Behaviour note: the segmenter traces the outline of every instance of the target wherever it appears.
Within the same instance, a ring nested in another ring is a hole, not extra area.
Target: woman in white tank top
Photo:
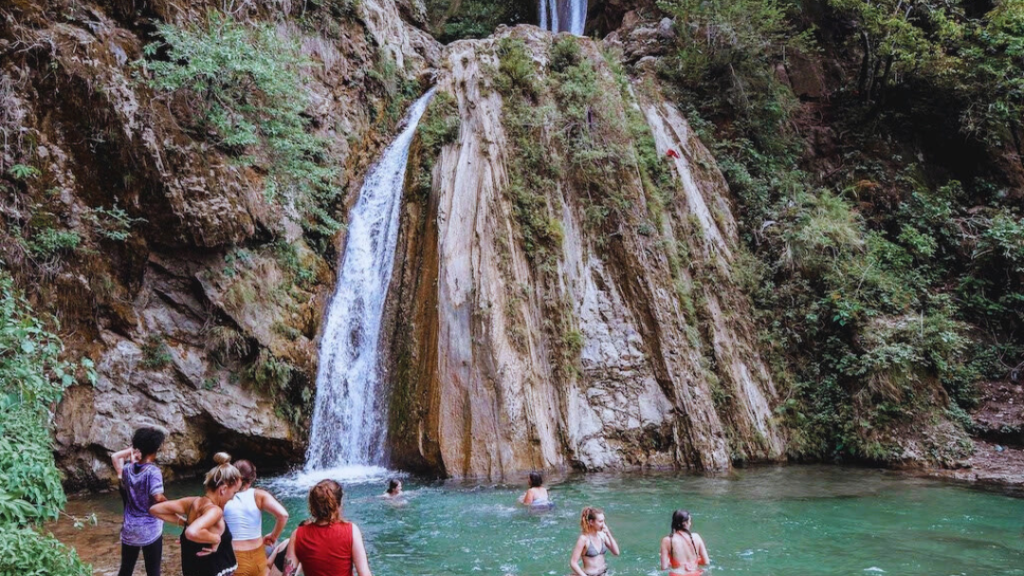
[[[241,490],[224,506],[224,518],[233,537],[232,543],[239,566],[234,576],[266,576],[268,569],[264,546],[272,546],[277,540],[286,525],[289,515],[285,508],[268,492],[251,487],[256,478],[256,469],[248,460],[240,460],[234,464],[242,476]],[[262,533],[262,512],[267,512],[275,516],[275,524],[271,533],[265,536]]]

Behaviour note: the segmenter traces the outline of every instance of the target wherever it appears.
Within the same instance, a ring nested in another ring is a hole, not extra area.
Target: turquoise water
[[[726,476],[714,477],[664,473],[572,476],[549,483],[557,507],[552,512],[536,516],[517,506],[516,498],[525,487],[450,483],[422,483],[406,477],[407,505],[397,506],[377,497],[384,489],[384,481],[346,484],[345,516],[359,525],[364,533],[373,573],[377,575],[470,575],[475,574],[568,575],[568,556],[579,532],[578,515],[584,505],[600,506],[622,549],[621,557],[607,557],[612,575],[657,575],[659,540],[666,535],[672,510],[685,507],[694,514],[694,530],[704,537],[713,563],[708,576],[736,574],[795,576],[806,575],[1024,575],[1024,501],[996,493],[871,470],[810,466],[744,469]],[[286,535],[306,516],[304,491],[281,479],[268,483],[293,514]]]

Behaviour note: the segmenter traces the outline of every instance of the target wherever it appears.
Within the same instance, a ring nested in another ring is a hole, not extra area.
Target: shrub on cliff
[[[1022,352],[1016,326],[1024,315],[1024,275],[1016,264],[1024,228],[1019,211],[990,179],[994,169],[948,149],[975,150],[978,158],[1001,158],[1006,148],[1020,152],[1024,73],[1024,3],[996,1],[984,9],[966,2],[836,0],[800,5],[780,0],[660,0],[659,7],[676,17],[677,44],[662,71],[700,134],[711,146],[741,205],[741,232],[752,253],[749,284],[779,379],[792,388],[780,412],[793,427],[796,456],[888,460],[902,457],[895,440],[913,425],[941,417],[944,407],[959,414],[974,401],[971,383],[985,377],[1004,377]],[[816,119],[794,114],[801,106],[787,82],[798,56],[818,64],[828,54],[827,74],[818,69],[817,81],[828,84],[828,97],[801,95],[816,102],[804,107]],[[817,145],[809,135],[818,126],[836,136],[833,151]],[[961,457],[970,446],[957,441],[955,451],[938,457]],[[950,158],[960,166],[939,165],[928,153]]]
[[[271,24],[244,24],[216,11],[209,11],[205,22],[189,24],[182,28],[169,24],[158,24],[158,33],[163,41],[147,44],[145,67],[151,74],[150,85],[160,92],[175,92],[183,97],[191,113],[190,121],[197,137],[210,140],[243,163],[259,167],[267,173],[265,184],[268,198],[279,200],[286,209],[297,211],[299,220],[306,230],[329,236],[341,227],[330,212],[338,193],[337,170],[324,158],[329,146],[325,140],[310,133],[310,119],[304,115],[309,101],[298,71],[310,64],[301,56],[298,46],[282,39]]]
[[[53,459],[49,426],[52,408],[59,400],[63,389],[74,381],[75,364],[59,359],[63,348],[60,338],[49,332],[14,288],[10,276],[0,267],[0,574],[52,574],[57,575],[88,574],[89,570],[78,559],[76,554],[51,538],[37,533],[32,527],[42,521],[56,519],[66,500]],[[82,364],[88,376],[92,378],[91,364],[86,361]]]

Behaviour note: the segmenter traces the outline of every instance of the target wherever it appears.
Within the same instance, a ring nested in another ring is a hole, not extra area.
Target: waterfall
[[[383,308],[391,276],[399,224],[399,210],[410,145],[420,118],[434,93],[432,88],[410,108],[402,130],[367,175],[356,203],[349,214],[347,238],[335,292],[328,307],[319,353],[315,406],[306,466],[307,471],[344,466],[367,466],[382,463],[385,441],[386,402],[377,396],[380,390],[379,341]]]
[[[541,28],[553,32],[567,31],[578,36],[583,36],[588,8],[588,0],[540,0],[538,4],[539,8],[539,20]]]

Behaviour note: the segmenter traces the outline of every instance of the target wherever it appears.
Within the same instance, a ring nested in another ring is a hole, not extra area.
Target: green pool
[[[608,523],[622,547],[622,556],[609,558],[611,572],[617,576],[658,574],[658,540],[667,533],[672,509],[687,508],[695,515],[694,529],[705,538],[713,562],[708,576],[735,574],[778,575],[928,575],[1024,575],[1024,501],[1000,494],[879,471],[819,466],[791,466],[747,469],[716,477],[668,473],[575,475],[550,483],[556,510],[537,516],[515,505],[521,486],[494,486],[469,483],[425,483],[406,477],[407,505],[398,507],[377,497],[384,489],[384,480],[346,482],[345,516],[361,525],[367,542],[371,568],[376,575],[470,575],[474,574],[567,575],[569,552],[578,532],[578,512],[586,504],[604,507]],[[306,516],[304,489],[288,477],[266,482],[292,512],[291,529]]]

